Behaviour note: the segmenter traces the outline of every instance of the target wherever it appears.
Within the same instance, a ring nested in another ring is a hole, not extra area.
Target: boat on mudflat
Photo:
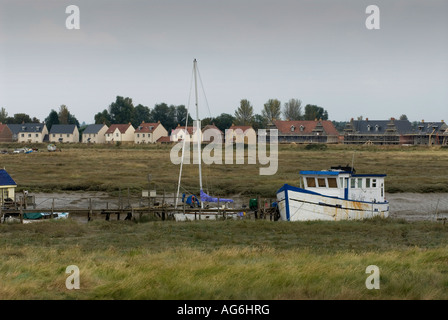
[[[299,171],[299,187],[284,184],[277,192],[277,199],[280,216],[280,220],[289,221],[328,220],[358,220],[377,216],[384,217],[389,217],[389,203],[385,197],[385,174],[356,174],[355,168],[338,166],[328,170],[314,171]]]

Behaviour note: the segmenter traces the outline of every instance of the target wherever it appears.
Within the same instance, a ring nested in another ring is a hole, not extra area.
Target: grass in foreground
[[[448,228],[440,223],[373,219],[364,221],[318,222],[275,222],[256,220],[228,221],[173,222],[169,221],[140,223],[125,221],[94,221],[87,223],[72,221],[50,221],[32,224],[0,225],[0,299],[448,299]],[[380,270],[380,290],[368,290],[364,284],[367,278],[366,269],[368,265],[377,265]],[[80,290],[67,290],[64,284],[69,275],[64,271],[71,264],[80,268]]]

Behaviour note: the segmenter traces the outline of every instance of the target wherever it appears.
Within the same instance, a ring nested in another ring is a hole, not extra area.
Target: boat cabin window
[[[372,187],[375,188],[376,188],[376,179],[372,179]]]
[[[336,178],[328,178],[328,187],[331,188],[337,188],[337,182]]]
[[[370,178],[366,178],[366,188],[370,188]]]
[[[315,178],[313,177],[308,177],[306,178],[307,184],[307,186],[310,187],[316,187],[316,185]]]
[[[339,179],[340,183],[340,187],[343,188],[344,188],[344,178],[340,177]]]
[[[363,179],[362,178],[358,178],[357,181],[357,188],[362,188],[362,181]]]
[[[350,188],[355,188],[355,184],[356,180],[355,178],[351,178],[350,181]]]
[[[326,187],[326,183],[325,178],[318,178],[318,186],[321,187]]]

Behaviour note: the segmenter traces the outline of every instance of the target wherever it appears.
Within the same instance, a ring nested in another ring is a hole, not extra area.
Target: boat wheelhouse
[[[387,217],[389,214],[389,204],[385,197],[385,174],[357,174],[352,167],[333,167],[329,170],[315,171],[300,171],[299,183],[300,187],[297,187],[286,184],[281,187],[277,192],[277,198],[280,215],[280,219],[288,221],[305,220],[341,220],[362,219],[376,216]]]

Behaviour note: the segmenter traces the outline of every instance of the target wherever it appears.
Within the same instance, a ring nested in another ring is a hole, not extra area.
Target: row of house
[[[172,143],[186,139],[195,143],[199,138],[202,142],[209,142],[218,138],[222,141],[240,142],[243,138],[245,143],[257,143],[257,132],[250,126],[240,126],[232,125],[225,134],[214,125],[206,125],[199,134],[195,134],[193,126],[184,127],[179,125],[169,133],[160,122],[154,123],[148,123],[142,122],[136,129],[130,124],[114,124],[109,127],[104,124],[95,124],[87,126],[83,132],[81,140],[77,125],[53,125],[49,133],[44,123],[0,124],[0,142],[9,142],[13,141],[29,143],[49,142],[56,143],[105,143],[128,142],[139,144],[156,143]],[[415,127],[407,120],[397,120],[393,118],[387,120],[350,120],[342,133],[338,132],[332,121],[326,120],[302,121],[273,121],[268,125],[268,129],[278,129],[278,143],[319,143],[334,144],[338,143],[351,144],[400,145],[448,145],[448,126],[444,121],[438,122],[429,122],[421,121]],[[244,133],[244,137],[240,137],[240,133]],[[269,134],[266,139],[269,141]]]

